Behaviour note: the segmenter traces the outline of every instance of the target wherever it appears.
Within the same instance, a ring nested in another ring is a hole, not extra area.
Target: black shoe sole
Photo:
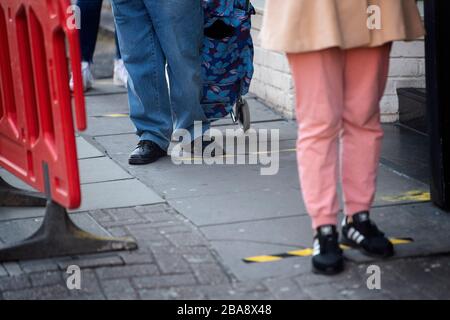
[[[144,165],[153,163],[162,158],[166,156],[167,155],[164,155],[159,157],[148,159],[140,159],[138,158],[134,159],[130,158],[128,161],[129,164],[132,165]]]
[[[357,250],[359,251],[366,256],[373,258],[380,259],[387,259],[392,257],[396,254],[394,250],[392,253],[384,254],[378,254],[368,251],[353,241],[347,238],[343,237],[343,238],[340,242],[340,244],[344,245]]]

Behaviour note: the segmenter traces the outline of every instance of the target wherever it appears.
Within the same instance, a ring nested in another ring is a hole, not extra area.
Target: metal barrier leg
[[[47,200],[45,196],[39,193],[25,190],[18,189],[12,186],[0,177],[0,206],[7,206],[14,207],[19,206],[24,207],[45,207]]]
[[[37,232],[25,240],[16,244],[0,249],[0,261],[12,261],[30,259],[40,259],[66,255],[72,255],[94,253],[98,253],[108,251],[133,250],[137,248],[136,242],[130,238],[111,238],[99,237],[82,230],[73,223],[68,214],[65,208],[52,201],[48,201],[44,220]]]

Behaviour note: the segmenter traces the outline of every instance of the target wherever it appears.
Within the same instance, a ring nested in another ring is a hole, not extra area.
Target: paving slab
[[[272,254],[277,254],[300,249],[311,247],[313,235],[309,216],[302,215],[298,215],[294,217],[289,217],[227,224],[201,227],[201,231],[212,244],[217,253],[231,270],[240,280],[299,275],[297,274],[310,271],[309,258],[292,258],[281,261],[267,263],[251,264],[245,263],[242,259],[249,257]]]
[[[116,137],[97,137],[96,141],[101,144],[114,159],[133,175],[137,176],[144,182],[162,192],[169,198],[174,198],[199,195],[215,195],[224,193],[243,192],[254,190],[270,189],[274,190],[286,187],[298,188],[298,178],[292,178],[292,173],[296,171],[296,162],[295,153],[284,152],[279,154],[279,174],[272,176],[261,176],[261,165],[227,165],[185,164],[175,165],[169,157],[160,160],[148,166],[129,166],[127,161],[130,150],[136,141],[135,135],[123,135]],[[296,141],[288,140],[281,143],[280,148],[292,148]]]
[[[1,176],[3,180],[12,186],[20,189],[32,191],[36,191],[30,186],[21,180],[17,178],[6,170],[2,168],[0,168],[0,178]]]
[[[117,135],[121,134],[134,133],[136,129],[134,127],[131,121],[128,117],[88,117],[88,127],[84,134],[89,135],[93,137],[105,135]]]
[[[374,206],[380,206],[401,204],[419,202],[428,202],[430,199],[429,186],[417,180],[411,178],[385,165],[380,165],[377,183],[377,191],[375,199]]]
[[[119,208],[153,204],[163,202],[162,198],[137,179],[131,179],[127,180],[124,180],[86,184],[81,186],[82,192],[82,203],[81,207],[74,211],[78,212],[91,210],[111,208]]]
[[[299,195],[299,191],[295,189],[275,190],[262,191],[253,191],[233,194],[231,199],[229,194],[191,198],[185,198],[169,200],[169,204],[182,214],[192,221],[195,225],[200,226],[215,224],[220,224],[258,219],[281,217],[290,216],[300,214],[306,214],[306,210],[302,201]]]
[[[79,136],[76,137],[77,149],[78,159],[86,159],[90,158],[101,157],[105,155],[82,137],[80,136]]]
[[[313,235],[309,216],[298,214],[294,216],[274,218],[233,223],[204,226],[200,228],[205,237],[212,241],[243,241],[247,242],[265,244],[293,249],[307,248],[311,247]],[[254,252],[252,256],[264,254],[273,254],[281,252],[266,252]]]
[[[135,147],[138,142],[138,138],[134,132],[132,133],[118,135],[102,136],[94,137],[94,140],[107,150],[108,155],[114,157],[118,155],[129,155]],[[159,164],[159,161],[153,164]]]
[[[40,209],[41,217],[34,217],[22,219],[17,219],[6,221],[0,221],[0,240],[4,243],[11,243],[25,239],[36,231],[42,223],[42,217],[44,213],[44,209]],[[100,236],[110,236],[110,234],[102,227],[87,213],[71,214],[72,221],[84,230]],[[10,211],[14,211],[14,209],[9,209]]]
[[[295,189],[299,194],[299,185],[298,178],[292,177],[297,171],[295,154],[280,154],[278,169],[278,173],[274,175],[262,175],[261,173],[264,166],[259,164],[255,165],[225,165],[188,164],[174,165],[168,158],[160,162],[154,163],[154,166],[142,167],[126,167],[134,175],[139,176],[142,181],[151,185],[165,195],[166,199],[174,199],[190,197],[203,197],[228,194],[241,193],[247,193],[253,191],[267,192],[288,189]],[[121,164],[126,163],[127,157],[121,157]],[[274,164],[274,168],[278,167]]]
[[[385,137],[383,141],[382,152],[382,163],[383,163],[411,177],[428,184],[430,179],[429,164],[429,138],[425,135],[406,128],[399,125],[385,124],[383,127],[385,133]]]
[[[17,219],[23,219],[36,217],[40,217],[44,215],[44,210],[43,208],[31,207],[0,207],[0,221],[5,221]]]
[[[311,272],[311,265],[305,261],[297,261],[287,259],[271,263],[251,264],[247,264],[242,261],[242,257],[247,257],[251,256],[256,252],[284,252],[293,249],[293,247],[254,242],[236,241],[211,241],[211,244],[216,252],[219,254],[223,262],[237,278],[242,281],[248,280],[265,279],[277,276],[293,276]]]
[[[450,296],[449,289],[448,276],[440,280],[435,278],[433,274],[442,273],[448,275],[449,270],[448,267],[444,268],[433,268],[431,267],[435,262],[432,257],[423,259],[417,259],[398,260],[385,265],[381,272],[382,286],[382,291],[387,293],[396,300],[404,299],[415,300],[448,300]],[[441,262],[447,260],[449,257],[441,257],[437,259]],[[419,269],[421,266],[423,269]]]
[[[79,165],[81,184],[86,184],[91,183],[111,181],[118,180],[129,179],[134,178],[121,167],[108,157],[98,157],[100,158],[83,159],[79,161]]]
[[[97,79],[94,84],[93,88],[89,90],[85,93],[85,96],[109,95],[114,94],[120,94],[127,93],[127,89],[123,87],[119,86],[115,86],[112,81],[112,79]]]
[[[184,197],[186,190],[176,190],[180,186],[175,184],[171,187],[166,184],[160,192],[166,192],[169,203],[199,226],[206,224],[213,224],[234,222],[252,219],[286,216],[307,213],[299,189],[295,160],[294,156],[290,166],[280,169],[280,176],[260,176],[257,171],[252,177],[248,172],[242,175],[248,179],[242,179],[237,189],[244,191],[234,193],[230,201],[230,193],[226,192],[228,184],[230,189],[237,185],[230,176],[232,177],[233,166],[225,171],[216,170],[208,168],[203,170],[211,170],[211,175],[203,175],[208,179],[200,178],[202,169],[193,169],[187,166],[183,172],[177,172],[178,176],[185,174],[190,170],[197,170],[199,178],[195,181],[202,181],[204,185],[189,184],[185,186],[195,194],[199,190],[198,196]],[[380,167],[379,190],[374,205],[382,206],[414,202],[407,194],[412,190],[418,190],[422,193],[426,190],[422,184],[391,172],[386,168]],[[210,180],[212,176],[216,177],[216,182]],[[287,164],[285,160],[281,160],[281,164]],[[222,191],[214,194],[215,189]],[[240,189],[245,186],[249,189]],[[182,196],[177,198],[177,193]],[[161,188],[157,184],[155,188]],[[216,212],[212,216],[210,212]]]
[[[278,174],[272,176],[266,175],[261,175],[262,166],[258,165],[235,165],[205,166],[187,165],[176,170],[180,178],[180,182],[176,184],[165,182],[163,176],[159,178],[160,183],[155,183],[155,177],[148,177],[149,181],[164,195],[166,199],[171,200],[190,198],[202,198],[206,200],[211,196],[211,201],[216,196],[226,195],[231,197],[233,202],[236,194],[240,194],[245,198],[245,194],[258,191],[263,193],[278,192],[282,190],[291,190],[299,196],[300,192],[298,179],[290,179],[293,171],[289,168],[280,168]],[[147,182],[147,176],[143,176],[142,181]]]
[[[116,114],[124,114],[129,112],[128,100],[128,96],[125,92],[121,94],[117,94],[101,96],[87,96],[85,102],[86,100],[86,106],[88,117],[109,116]]]

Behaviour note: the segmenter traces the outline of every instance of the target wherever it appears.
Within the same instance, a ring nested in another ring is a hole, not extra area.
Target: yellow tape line
[[[408,244],[412,242],[414,241],[411,239],[404,239],[398,238],[400,239],[395,238],[391,238],[393,239],[390,239],[390,242],[394,245]]]
[[[306,249],[298,250],[288,252],[289,255],[297,256],[301,256],[305,257],[307,256],[311,256],[313,252],[313,250],[309,248]]]
[[[129,117],[129,114],[123,113],[110,113],[112,114],[107,114],[100,116],[103,117],[118,118],[125,117]]]
[[[282,258],[281,257],[271,256],[255,256],[257,257],[252,257],[245,259],[247,263],[248,262],[259,263],[268,262],[272,262],[282,260]]]
[[[382,200],[390,202],[410,201],[413,202],[426,202],[431,200],[431,197],[430,192],[427,192],[419,190],[413,190],[406,192],[406,193],[395,196],[390,196],[382,197]]]
[[[262,263],[279,261],[287,258],[298,257],[305,257],[312,256],[314,250],[310,248],[306,248],[304,249],[295,250],[285,253],[271,255],[256,256],[243,259],[244,262],[249,263]],[[413,242],[413,238],[389,238],[390,242],[394,245],[399,245],[408,244]],[[352,248],[341,244],[340,247],[344,250],[348,250]]]

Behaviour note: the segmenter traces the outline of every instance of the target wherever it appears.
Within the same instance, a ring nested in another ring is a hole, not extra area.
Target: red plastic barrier
[[[69,209],[78,208],[81,202],[81,195],[75,138],[71,95],[69,87],[69,70],[66,43],[69,49],[71,65],[74,75],[74,107],[78,131],[87,128],[82,87],[78,30],[70,27],[67,22],[71,14],[69,0],[0,0],[0,165],[39,191],[50,195],[54,201]]]

